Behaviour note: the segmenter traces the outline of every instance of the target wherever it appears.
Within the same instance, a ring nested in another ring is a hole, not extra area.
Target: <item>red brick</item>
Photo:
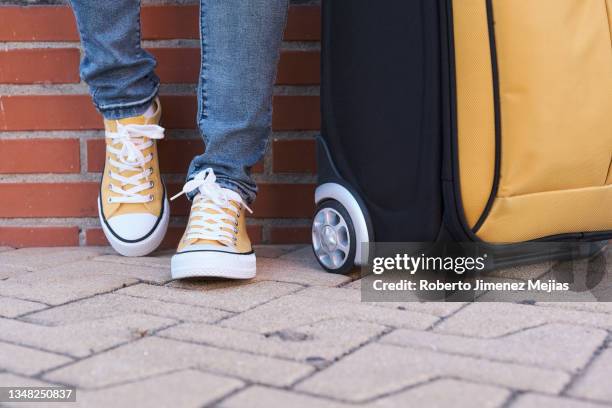
[[[97,217],[97,199],[99,187],[98,183],[88,182],[80,183],[0,183],[0,195],[3,199],[3,204],[0,208],[0,217],[9,218],[62,217]],[[315,186],[310,184],[262,184],[258,187],[260,192],[254,206],[255,218],[310,218],[314,209],[313,199]],[[186,199],[182,198],[172,203],[172,214],[177,215],[187,215],[189,208],[189,204]],[[182,184],[173,183],[168,185],[168,194],[172,195],[181,190]]]
[[[252,244],[255,245],[261,244],[263,241],[262,235],[263,233],[263,228],[262,226],[254,225],[248,225],[247,228],[248,234]]]
[[[77,32],[75,20],[72,12],[69,7],[61,6],[35,6],[29,7],[5,6],[0,8],[0,41],[77,41],[79,37]]]
[[[95,109],[88,95],[15,95],[13,96],[0,96],[0,130],[24,131],[29,130],[78,130],[103,129],[103,121]],[[320,126],[319,96],[306,96],[280,95],[273,98],[274,109],[273,126],[274,130],[317,130]],[[162,120],[162,125],[170,129],[194,129],[196,120],[197,104],[195,96],[187,95],[170,95],[162,97],[164,112]]]
[[[0,173],[76,173],[80,172],[80,152],[79,141],[76,139],[5,139],[0,141]]]
[[[76,83],[80,82],[78,70],[80,58],[79,50],[75,48],[68,48],[64,49],[15,49],[0,51],[0,83],[19,84],[58,83]]]
[[[98,183],[84,182],[82,183],[0,183],[0,197],[2,197],[2,205],[0,205],[0,217],[9,218],[60,217],[97,217],[97,207]]]
[[[270,230],[270,244],[296,244],[311,243],[311,228],[306,226],[289,227],[283,226],[284,227],[277,226],[279,227],[272,227]]]
[[[321,37],[321,14],[320,7],[316,5],[301,5],[290,7],[288,17],[288,22],[285,34],[285,41],[318,41]]]
[[[197,105],[197,100],[195,96],[189,95],[172,95],[168,96],[162,96],[163,111],[162,118],[162,125],[169,129],[193,129],[196,127]]]
[[[318,85],[320,82],[320,53],[317,51],[282,51],[278,68],[277,85]]]
[[[314,211],[314,194],[315,186],[310,184],[260,184],[258,197],[253,206],[254,213],[252,216],[256,218],[307,218],[311,217]]]
[[[160,159],[160,166],[162,173],[172,173],[185,174],[193,157],[203,153],[204,149],[203,143],[201,139],[187,139],[181,140],[165,139],[158,144]],[[88,172],[102,172],[104,167],[105,153],[105,142],[101,139],[87,141]],[[260,163],[253,167],[253,172],[257,173],[263,171],[263,165]]]
[[[158,64],[156,71],[162,82],[167,83],[198,83],[200,68],[200,48],[151,48],[147,50],[152,53],[157,60]]]
[[[99,129],[103,127],[103,123],[101,117],[96,111],[89,96],[85,95],[16,95],[14,96],[0,96],[0,130],[24,131],[29,130],[76,130]]]
[[[273,171],[276,173],[316,173],[316,146],[314,140],[310,139],[306,140],[287,140],[277,139],[273,141]]]
[[[160,249],[172,249],[177,248],[179,242],[184,232],[185,226],[170,226],[159,248]],[[86,245],[91,246],[108,246],[109,244],[101,228],[91,228],[86,231]],[[248,232],[253,244],[257,244],[261,243],[262,237],[262,226],[248,226]]]
[[[24,131],[29,130],[76,130],[103,129],[103,119],[93,106],[91,99],[88,95],[15,95],[13,96],[0,96],[0,104],[2,108],[0,116],[0,130]],[[170,128],[194,128],[197,106],[195,96],[180,95],[162,97],[164,108],[163,124]]]
[[[195,5],[178,6],[172,5],[152,5],[143,7],[141,12],[142,26],[142,33],[143,39],[149,40],[180,39],[194,39],[199,38],[199,6]]]
[[[79,246],[79,231],[78,227],[0,227],[0,245],[17,248],[26,247],[44,247],[67,246]]]
[[[63,6],[31,6],[27,7],[11,6],[0,7],[0,41],[75,41],[79,38],[73,14],[69,7]],[[142,29],[143,39],[150,40],[157,40],[181,38],[190,39],[199,38],[198,5],[177,6],[173,5],[151,5],[142,8]],[[317,41],[320,37],[320,10],[318,6],[303,5],[290,7],[287,30],[284,38],[289,41]]]
[[[101,139],[96,140],[89,140],[86,147],[87,151],[87,172],[102,172],[104,167],[105,161],[105,142]]]
[[[157,72],[163,83],[198,83],[200,68],[200,48],[152,48],[148,50],[156,57],[158,64]],[[320,83],[320,54],[316,51],[282,51],[279,63],[279,70],[277,84],[282,85],[315,85]]]
[[[318,96],[292,96],[285,95],[274,97],[274,106],[273,129],[278,131],[301,130],[318,130],[320,127],[320,109]]]
[[[109,244],[105,237],[103,232],[101,228],[91,228],[86,230],[86,246],[108,246]]]

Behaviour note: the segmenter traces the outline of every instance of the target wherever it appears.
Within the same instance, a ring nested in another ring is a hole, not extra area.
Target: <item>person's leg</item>
[[[280,47],[286,19],[288,0],[201,0],[201,30],[202,54],[200,81],[198,89],[198,124],[206,145],[205,153],[193,160],[189,169],[188,180],[206,168],[213,168],[219,183],[239,192],[248,203],[254,200],[257,189],[250,175],[250,168],[264,156],[271,128],[272,112],[272,96]]]
[[[81,64],[81,77],[89,86],[94,103],[105,119],[106,158],[98,202],[100,223],[107,239],[119,253],[129,256],[140,256],[148,254],[158,247],[166,232],[169,216],[169,210],[164,187],[159,170],[156,140],[163,138],[164,129],[159,126],[161,107],[156,98],[160,82],[154,72],[156,63],[153,57],[142,49],[140,35],[140,0],[71,0],[84,50],[84,57]]]
[[[141,47],[140,14],[140,0],[106,0],[102,1],[80,0],[70,0],[76,19],[84,50],[84,57],[81,63],[81,77],[89,85],[94,104],[106,119],[121,119],[140,115],[149,107],[156,96],[159,86],[159,80],[154,71],[156,60]]]
[[[251,167],[263,157],[271,130],[272,112],[272,97],[279,53],[289,0],[201,0],[202,65],[198,93],[199,104],[198,123],[206,145],[205,153],[195,158],[190,166],[187,183],[184,189],[193,200],[189,223],[171,266],[173,278],[204,276],[243,279],[254,277],[256,271],[255,256],[246,230],[245,211],[254,199],[258,189],[250,175]]]

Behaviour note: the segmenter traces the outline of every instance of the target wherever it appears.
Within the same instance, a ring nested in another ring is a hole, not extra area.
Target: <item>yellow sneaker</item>
[[[104,233],[114,249],[124,256],[144,256],[155,250],[161,242],[167,230],[170,212],[164,184],[160,176],[156,141],[164,138],[164,129],[158,125],[161,114],[161,106],[158,98],[146,114],[141,116],[113,121],[105,120],[106,140],[106,160],[98,202],[99,216]]]
[[[252,212],[238,193],[222,187],[217,182],[212,168],[199,173],[193,180],[187,182],[181,193],[171,199],[174,199],[183,194],[198,190],[199,191],[193,200],[188,224],[184,235],[179,245],[177,252],[171,260],[171,271],[173,279],[177,279],[193,277],[218,277],[234,279],[249,279],[254,277],[256,273],[256,260],[246,228],[245,211]]]

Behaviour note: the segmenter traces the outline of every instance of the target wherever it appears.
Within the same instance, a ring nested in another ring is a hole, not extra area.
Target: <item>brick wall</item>
[[[72,11],[60,1],[4,1],[0,7],[0,245],[22,246],[105,245],[106,241],[99,226],[96,207],[97,187],[104,158],[102,120],[93,107],[85,84],[79,80],[78,67],[81,51]],[[255,169],[261,192],[254,207],[255,213],[250,222],[251,237],[257,243],[285,243],[309,241],[309,219],[313,210],[313,194],[315,178],[314,137],[319,126],[319,55],[320,11],[316,2],[294,1],[291,6],[275,92],[272,142],[265,158]],[[190,157],[203,151],[204,147],[194,126],[196,105],[195,90],[199,67],[197,4],[193,1],[178,0],[159,3],[143,1],[142,20],[144,45],[159,59],[158,73],[162,80],[161,94],[164,105],[164,125],[168,130],[166,139],[160,145],[160,158],[165,179],[171,193],[179,192]],[[176,200],[173,204],[171,225],[164,247],[173,247],[181,236],[189,203]]]

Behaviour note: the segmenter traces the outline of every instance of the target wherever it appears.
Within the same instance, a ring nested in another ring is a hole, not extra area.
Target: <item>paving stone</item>
[[[554,265],[553,261],[521,266],[515,266],[501,269],[485,273],[485,276],[490,277],[494,277],[523,280],[536,279],[541,277]]]
[[[322,288],[318,287],[308,288],[300,292],[301,295],[324,299],[329,299],[354,303],[364,304],[400,310],[406,310],[414,312],[430,314],[435,316],[444,317],[462,308],[467,303],[453,302],[361,302],[361,290],[350,289],[345,286],[340,288]]]
[[[354,407],[354,405],[345,404],[340,402],[327,400],[307,395],[294,393],[289,391],[268,388],[260,386],[252,386],[223,401],[217,406],[225,408],[245,408],[243,407],[256,408],[285,407],[298,408],[345,408]]]
[[[309,245],[302,248],[282,256],[279,259],[304,263],[308,264],[314,267],[317,267],[323,270],[316,259],[313,252],[312,247]]]
[[[280,298],[228,319],[221,322],[222,326],[262,333],[294,328],[311,324],[325,319],[346,319],[358,321],[366,321],[382,325],[423,329],[430,327],[438,318],[424,314],[390,309],[364,304],[350,304],[333,300],[326,300],[307,296],[293,295]]]
[[[582,369],[589,361],[593,353],[604,343],[608,333],[603,330],[587,327],[562,324],[548,324],[498,338],[490,339],[473,338],[451,335],[446,335],[429,332],[420,332],[412,330],[397,330],[381,339],[382,343],[429,349],[433,351],[452,353],[480,357],[496,361],[513,362],[547,368],[575,371]]]
[[[550,307],[564,309],[583,311],[591,312],[596,313],[605,313],[612,314],[612,302],[542,302],[535,305],[542,307]]]
[[[348,276],[327,273],[319,267],[314,267],[310,265],[291,261],[285,261],[280,259],[258,258],[257,263],[257,272],[256,281],[275,281],[295,283],[311,286],[336,286],[351,280]]]
[[[171,286],[162,287],[149,285],[137,285],[120,290],[119,294],[176,303],[187,304],[221,309],[226,311],[239,312],[247,310],[265,302],[301,289],[301,286],[288,283],[274,282],[235,283],[226,281],[220,282],[183,282],[181,287]]]
[[[164,302],[157,300],[133,297],[111,293],[93,297],[46,310],[26,316],[23,320],[30,322],[51,325],[63,325],[110,317],[136,313],[164,317],[182,321],[194,322],[211,323],[233,315],[231,313],[215,309],[176,303]]]
[[[544,407],[565,408],[603,408],[602,405],[589,402],[566,398],[528,393],[518,396],[510,406],[512,408],[540,408]]]
[[[143,258],[121,258],[108,249],[52,249],[0,251],[0,317],[27,316],[19,320],[0,319],[0,385],[45,371],[44,381],[81,385],[77,406],[205,406],[228,394],[222,406],[348,407],[350,402],[364,402],[364,407],[431,406],[504,406],[511,389],[526,392],[507,404],[512,407],[548,406],[571,408],[611,405],[612,343],[585,369],[585,365],[599,348],[612,327],[612,310],[607,303],[540,303],[536,305],[496,304],[361,302],[360,281],[349,282],[360,273],[342,277],[323,273],[308,246],[292,251],[277,247],[258,247],[259,276],[248,282],[217,280],[172,281],[164,286],[138,283],[144,281],[164,284],[170,280],[168,266],[173,250]],[[501,279],[523,279],[536,272],[528,268],[497,277]],[[562,398],[553,395],[566,388],[573,372],[581,375]],[[20,256],[3,264],[4,255],[21,252]],[[241,391],[244,382],[256,383]],[[87,357],[78,362],[69,356]],[[162,329],[180,320],[180,325]],[[91,357],[92,351],[107,350]],[[378,338],[394,327],[394,332]]]
[[[130,258],[118,256],[115,256],[115,258],[128,261],[124,262],[113,261],[106,263],[99,260],[104,257],[96,258],[95,262],[99,262],[105,270],[114,271],[123,276],[129,276],[144,282],[158,284],[164,284],[170,282],[172,279],[169,267],[164,267],[154,266],[145,261],[143,264],[138,263],[140,258]],[[155,258],[147,258],[150,259],[157,259]],[[130,260],[134,262],[128,262]]]
[[[568,392],[571,395],[588,399],[597,400],[604,402],[612,403],[612,347],[603,351],[588,368],[585,374],[576,381]]]
[[[31,272],[26,267],[18,266],[4,265],[0,263],[0,281],[13,277],[25,274]]]
[[[47,308],[48,306],[44,304],[35,302],[28,301],[12,298],[4,297],[0,297],[0,317],[14,318],[23,314]]]
[[[10,373],[0,373],[0,386],[5,387],[39,387],[54,386],[46,382],[24,376],[15,375]]]
[[[477,407],[481,408],[494,407],[501,407],[510,395],[510,391],[500,387],[466,382],[450,379],[441,379],[432,382],[417,386],[390,396],[379,399],[367,405],[369,407],[384,408],[407,407],[439,407],[470,408]]]
[[[436,353],[422,349],[412,349],[380,344],[370,344],[343,359],[339,362],[307,379],[298,385],[296,389],[324,396],[357,402],[374,398],[386,394],[399,391],[403,388],[441,377],[459,378],[474,382],[488,383],[520,390],[531,390],[549,393],[558,393],[570,379],[569,374],[559,371],[518,365],[510,363],[499,363],[468,357]]]
[[[112,249],[107,247],[80,247],[78,248],[26,248],[0,253],[0,265],[18,267],[22,267],[30,271],[54,267],[88,259],[104,254],[112,253]]]
[[[138,339],[157,329],[163,328],[175,323],[175,321],[164,318],[132,314],[84,322],[62,326],[43,326],[10,319],[0,319],[0,340],[2,340],[69,355],[76,357],[84,357],[94,353],[131,340]]]
[[[198,408],[206,405],[242,387],[243,383],[238,380],[193,370],[187,370],[154,377],[137,382],[104,389],[97,391],[81,391],[77,393],[78,403],[74,407],[101,408],[111,407],[116,408],[151,407],[162,408],[189,407]]]
[[[281,256],[289,254],[304,247],[303,245],[255,245],[254,248],[257,258],[277,258]]]
[[[156,269],[131,266],[110,265],[99,262],[87,261],[81,261],[69,264],[22,275],[5,280],[0,286],[0,295],[14,297],[56,305],[71,301],[114,290],[137,282],[139,278],[150,276]]]
[[[261,356],[159,338],[149,337],[75,363],[45,375],[45,379],[70,384],[85,388],[100,387],[121,384],[128,381],[187,368],[199,368],[213,372],[237,377],[250,381],[282,387],[288,386],[313,371],[309,365]]]
[[[612,329],[612,315],[579,311],[558,309],[506,303],[475,303],[464,308],[454,315],[445,320],[436,327],[434,331],[456,334],[473,337],[498,337],[527,328],[549,323],[565,323],[597,327],[605,329]]]
[[[356,279],[347,284],[342,286],[342,288],[346,289],[361,290],[362,286],[362,279]]]
[[[170,272],[170,257],[164,256],[129,257],[117,255],[103,255],[93,259],[94,261],[119,264],[124,265],[130,265],[155,268],[161,268],[166,270],[168,276]]]
[[[248,332],[217,326],[198,324],[184,324],[161,331],[159,336],[207,344],[222,348],[246,351],[254,353],[302,361],[322,363],[335,359],[384,332],[386,328],[372,323],[351,321],[339,319],[319,321],[311,325],[285,330],[263,334]]]
[[[232,288],[245,287],[256,283],[255,279],[244,280],[233,280],[221,278],[189,278],[185,279],[174,280],[165,285],[167,287],[195,291],[199,291],[216,290]]]
[[[73,360],[68,357],[7,343],[0,342],[0,370],[4,369],[15,373],[27,375],[35,375],[43,371],[71,362]]]

